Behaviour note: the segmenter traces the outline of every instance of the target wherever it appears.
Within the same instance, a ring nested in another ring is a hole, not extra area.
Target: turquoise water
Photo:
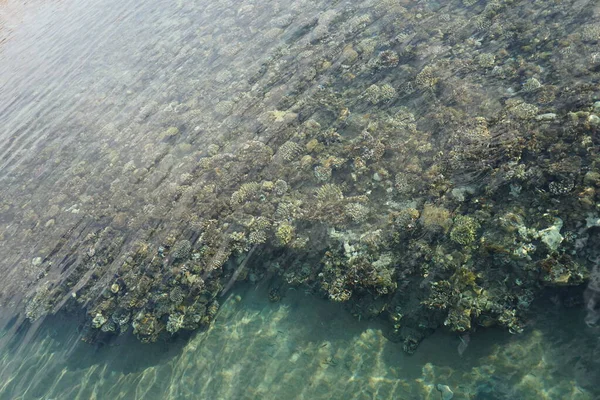
[[[516,398],[547,399],[597,399],[597,361],[592,353],[597,352],[597,336],[587,332],[580,313],[569,313],[557,306],[521,336],[515,336],[495,330],[476,332],[461,357],[458,352],[460,338],[439,332],[425,340],[414,355],[406,355],[400,346],[385,337],[385,325],[377,322],[359,322],[337,305],[297,291],[290,291],[280,303],[268,302],[265,287],[241,287],[225,301],[216,319],[208,330],[166,342],[144,345],[128,334],[109,344],[93,346],[81,342],[73,322],[61,315],[48,319],[33,338],[25,340],[26,332],[15,337],[12,344],[4,345],[0,356],[2,380],[1,397],[13,399],[94,398],[141,399],[265,399],[288,398],[311,399],[349,398],[356,399],[441,399],[441,393],[436,388],[438,384],[449,385],[456,398],[493,399]]]
[[[600,399],[600,330],[600,6],[594,1],[479,0],[291,1],[30,1],[0,1],[0,399],[321,399]]]

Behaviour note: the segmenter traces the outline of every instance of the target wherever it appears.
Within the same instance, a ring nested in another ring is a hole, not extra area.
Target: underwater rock
[[[563,221],[559,218],[556,218],[554,224],[548,228],[539,231],[538,233],[542,242],[548,246],[551,251],[556,251],[558,247],[562,242],[564,238],[560,233],[560,231],[563,225]]]
[[[437,390],[441,392],[442,398],[442,400],[449,400],[453,398],[454,394],[453,392],[448,385],[438,384],[436,386]]]
[[[557,115],[554,113],[544,113],[546,114],[541,114],[536,116],[536,120],[541,121],[552,121],[557,119]]]
[[[586,228],[599,227],[600,227],[600,218],[596,217],[592,215],[589,215],[586,219]]]
[[[541,274],[540,278],[543,283],[548,286],[558,286],[577,285],[582,283],[589,278],[589,271],[583,266],[567,255],[561,255],[557,257],[549,257],[539,262],[539,265]]]

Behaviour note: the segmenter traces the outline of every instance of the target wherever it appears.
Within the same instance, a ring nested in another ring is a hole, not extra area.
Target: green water
[[[428,338],[413,356],[406,355],[399,344],[391,342],[384,336],[385,325],[375,322],[359,322],[337,305],[297,291],[290,291],[280,303],[269,303],[264,287],[247,287],[230,294],[209,330],[167,342],[144,345],[128,334],[113,343],[96,347],[80,342],[78,333],[69,320],[60,316],[50,318],[34,337],[23,343],[24,334],[13,339],[13,344],[4,347],[0,357],[2,383],[0,397],[8,399],[104,399],[276,399],[287,398],[310,399],[441,399],[437,384],[449,385],[458,399],[593,399],[598,397],[596,359],[583,351],[597,352],[597,340],[594,335],[584,334],[585,328],[580,315],[570,315],[558,307],[521,336],[515,336],[495,330],[478,332],[472,339],[462,356],[458,355],[459,337],[440,332]]]
[[[600,347],[600,4],[586,0],[378,0],[356,1],[292,0],[99,1],[93,0],[29,1],[0,1],[0,399],[600,399]]]

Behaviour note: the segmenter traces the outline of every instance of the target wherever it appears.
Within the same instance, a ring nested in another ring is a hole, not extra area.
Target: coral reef
[[[516,333],[524,330],[530,302],[552,288],[586,285],[592,268],[593,238],[600,223],[600,162],[598,143],[600,120],[597,16],[578,13],[568,2],[488,1],[457,0],[445,2],[366,1],[351,7],[339,2],[299,1],[287,7],[256,3],[244,10],[231,0],[204,7],[181,3],[195,34],[184,34],[171,24],[162,28],[175,32],[134,56],[156,65],[162,72],[155,78],[140,70],[130,85],[102,80],[103,90],[92,100],[83,100],[58,133],[12,169],[0,197],[0,235],[8,251],[4,263],[18,266],[19,280],[11,275],[0,296],[3,305],[21,302],[26,316],[33,321],[59,309],[86,309],[87,341],[117,335],[130,329],[144,342],[207,326],[218,312],[218,297],[238,281],[272,279],[348,305],[348,309],[359,318],[382,317],[391,324],[391,337],[413,352],[422,339],[440,327],[461,334],[496,325]],[[125,107],[107,94],[123,90],[160,92],[153,101],[134,99]],[[96,76],[128,76],[99,61]],[[79,88],[93,85],[94,80],[65,89],[67,99],[80,98]],[[98,113],[98,99],[103,99],[110,113]],[[271,297],[278,301],[285,288],[278,286]],[[195,27],[193,20],[220,21]]]

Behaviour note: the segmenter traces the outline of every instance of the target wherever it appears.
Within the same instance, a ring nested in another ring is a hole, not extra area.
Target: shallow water
[[[461,357],[458,353],[459,337],[440,332],[429,337],[412,357],[403,352],[400,345],[389,341],[384,335],[385,327],[376,322],[359,322],[337,305],[297,291],[289,291],[280,303],[268,302],[265,287],[244,287],[230,294],[209,330],[167,342],[144,345],[128,334],[116,342],[95,347],[81,342],[72,321],[63,316],[50,317],[32,339],[22,343],[25,332],[13,338],[11,345],[5,345],[0,356],[2,383],[0,397],[9,399],[100,398],[133,399],[272,399],[287,398],[310,399],[441,399],[441,393],[435,388],[439,384],[449,385],[458,399],[595,399],[599,394],[596,385],[598,374],[592,370],[594,357],[582,357],[581,350],[598,351],[596,335],[585,328],[580,313],[568,313],[557,307],[552,316],[539,321],[524,334],[517,336],[495,330],[477,332]]]
[[[600,399],[600,309],[600,7],[595,1],[461,0],[443,2],[406,0],[366,1],[90,1],[77,0],[16,2],[0,0],[0,325],[0,399],[322,399],[441,399],[445,384],[457,399]]]

